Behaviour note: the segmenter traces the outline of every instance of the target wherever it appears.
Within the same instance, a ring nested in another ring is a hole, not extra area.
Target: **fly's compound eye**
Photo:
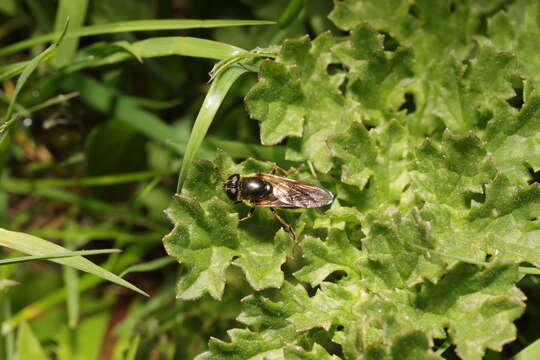
[[[237,201],[237,189],[235,188],[229,188],[225,190],[225,191],[227,195],[231,201]]]
[[[224,185],[223,189],[229,198],[233,201],[238,201],[238,192],[237,187],[238,181],[240,177],[239,174],[234,174],[229,177]]]

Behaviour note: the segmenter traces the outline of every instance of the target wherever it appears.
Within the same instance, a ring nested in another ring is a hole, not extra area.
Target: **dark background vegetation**
[[[125,250],[118,257],[98,256],[91,259],[100,265],[108,259],[111,269],[118,273],[129,265],[165,257],[161,237],[171,230],[163,212],[175,190],[180,160],[173,148],[185,144],[163,144],[149,139],[118,119],[114,109],[120,97],[136,97],[137,111],[147,111],[176,128],[180,137],[186,140],[208,87],[209,74],[214,62],[204,59],[172,56],[146,60],[141,64],[135,58],[112,65],[66,74],[47,63],[40,66],[20,96],[19,103],[29,108],[59,94],[80,93],[65,102],[31,113],[13,129],[10,156],[3,168],[12,181],[3,184],[4,196],[0,216],[3,227],[57,241],[67,247],[88,249],[117,247]],[[239,312],[239,302],[248,287],[237,269],[230,272],[232,280],[221,303],[206,297],[198,302],[178,302],[173,299],[178,266],[174,264],[152,271],[128,274],[125,278],[151,294],[153,299],[148,300],[128,290],[109,284],[94,285],[80,294],[80,324],[74,329],[68,328],[62,272],[60,266],[47,262],[34,262],[19,266],[1,267],[1,277],[17,280],[22,285],[12,288],[4,298],[4,321],[19,313],[29,323],[47,353],[65,359],[69,343],[79,343],[79,351],[95,346],[86,358],[98,353],[101,359],[110,358],[133,340],[127,334],[140,334],[139,359],[190,359],[205,350],[209,336],[224,338],[226,330],[235,327],[235,318]],[[288,1],[261,1],[91,0],[88,7],[85,25],[142,19],[259,19],[278,20]],[[133,41],[151,36],[190,36],[218,40],[250,49],[286,37],[318,32],[330,23],[324,18],[331,8],[331,1],[316,1],[309,5],[310,15],[303,15],[285,30],[251,27],[219,29],[125,33],[80,38],[79,49],[100,41]],[[52,0],[14,1],[15,7],[0,12],[0,47],[53,31],[58,3]],[[227,96],[209,135],[239,143],[258,143],[258,122],[249,119],[242,105],[243,96],[256,77],[252,75],[243,78]],[[109,185],[87,186],[75,184],[78,178],[108,175],[113,183],[117,174],[150,172],[140,181]],[[0,59],[0,65],[26,60],[45,49],[46,44]],[[49,187],[48,180],[74,179],[70,186]],[[209,144],[200,152],[200,157],[212,158],[217,144]],[[9,95],[15,84],[12,79],[3,83],[2,95]],[[2,341],[0,354],[4,357],[6,342]],[[0,111],[5,111],[7,104],[4,97]],[[309,23],[311,18],[316,18],[315,27]],[[22,314],[25,309],[39,309]],[[4,257],[13,253],[2,251]],[[91,344],[83,344],[91,337]]]

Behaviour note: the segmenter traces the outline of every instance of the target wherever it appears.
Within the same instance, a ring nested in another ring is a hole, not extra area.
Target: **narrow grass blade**
[[[3,81],[9,79],[22,73],[27,66],[30,62],[31,60],[27,61],[23,61],[5,65],[1,68],[0,69],[0,81]]]
[[[0,136],[2,136],[10,125],[16,118],[12,118],[15,103],[20,92],[27,81],[37,67],[41,62],[50,58],[57,50],[58,46],[61,42],[67,30],[68,22],[66,22],[64,29],[60,35],[55,43],[34,58],[28,63],[26,65],[17,82],[12,98],[5,115],[4,119],[0,125]]]
[[[9,335],[22,321],[29,321],[43,314],[49,309],[65,300],[67,295],[66,289],[62,287],[57,290],[20,309],[17,313],[10,317],[5,317],[6,320],[2,322],[1,335],[4,336]],[[110,257],[107,263],[104,267],[107,269],[121,269],[136,261],[142,256],[141,248],[131,247],[124,252],[117,258]],[[85,274],[80,278],[79,287],[81,293],[86,291],[105,281],[103,278],[95,276],[92,274]]]
[[[540,339],[538,339],[529,345],[512,358],[512,360],[535,360],[540,359]]]
[[[100,212],[117,215],[136,222],[150,226],[155,227],[157,224],[147,217],[137,212],[117,206],[111,204],[97,199],[86,196],[79,195],[75,193],[61,189],[52,187],[33,187],[32,184],[25,181],[21,182],[12,181],[10,178],[4,178],[0,183],[0,189],[13,193],[20,194],[29,194],[40,195],[44,197],[61,201],[94,210]]]
[[[5,358],[8,360],[12,360],[15,356],[15,336],[13,332],[10,332],[1,337],[4,339],[4,346]],[[8,291],[3,295],[2,308],[3,314],[3,319],[7,319],[11,318],[12,314],[12,305],[11,296]]]
[[[71,329],[75,329],[77,326],[79,321],[80,299],[79,288],[79,284],[77,270],[71,267],[65,266],[63,269],[63,274],[64,282],[67,293],[66,303],[67,307],[68,321],[68,325]]]
[[[102,249],[100,250],[89,250],[73,251],[69,251],[58,253],[45,255],[31,256],[24,256],[6,259],[0,260],[0,265],[9,265],[27,262],[41,260],[50,260],[55,259],[72,257],[79,256],[88,256],[93,255],[104,254],[117,253],[122,251],[118,249]]]
[[[178,132],[172,127],[150,112],[141,109],[136,100],[127,96],[119,96],[111,89],[92,78],[78,74],[73,74],[70,78],[70,82],[66,84],[66,90],[80,92],[81,99],[96,110],[106,113],[110,111],[111,104],[116,104],[114,111],[114,117],[122,121],[152,139],[168,147],[180,155],[184,154],[188,140],[183,133]],[[286,165],[284,146],[274,146],[270,147],[233,141],[222,140],[214,137],[207,137],[203,144],[203,149],[209,154],[208,158],[212,158],[216,147],[222,148],[233,157],[240,158],[254,157],[264,160],[271,160]]]
[[[246,52],[244,49],[224,43],[216,41],[190,37],[158,37],[144,40],[129,44],[124,43],[124,46],[139,59],[175,55],[187,56],[214,59],[222,59],[242,53]]]
[[[227,93],[236,80],[248,70],[238,66],[231,66],[218,75],[214,80],[211,85],[196,119],[187,144],[179,176],[177,189],[177,193],[180,193],[186,176],[186,173],[197,152],[218,109]]]
[[[177,55],[220,60],[236,56],[239,54],[251,54],[242,49],[225,43],[210,40],[188,37],[158,37],[131,43],[124,41],[113,43],[97,43],[81,50],[77,55],[76,60],[62,70],[66,73],[73,73],[88,68],[94,68],[102,66],[114,64],[134,58],[141,62],[146,58],[150,58]],[[8,69],[7,75],[11,75],[17,69]],[[102,53],[108,53],[104,57]],[[0,70],[0,77],[2,73]]]
[[[290,0],[290,1],[287,7],[280,18],[278,23],[278,27],[283,28],[287,26],[297,18],[303,9],[305,4],[305,0]]]
[[[25,321],[19,326],[17,345],[17,359],[47,360],[48,359],[42,347],[37,338],[32,331],[29,325]]]
[[[137,334],[131,343],[128,354],[126,356],[126,360],[135,360],[138,350],[141,338],[141,336]]]
[[[16,13],[17,9],[17,5],[16,0],[4,0],[0,2],[0,10],[5,13],[11,16],[14,16]]]
[[[53,254],[66,251],[66,249],[56,244],[28,234],[0,229],[0,245],[8,247],[32,255],[44,255]],[[148,296],[145,292],[114,274],[97,265],[82,257],[78,256],[77,257],[53,259],[51,261],[64,265],[70,266],[75,268],[101,277],[119,285],[126,287],[143,295]]]
[[[139,181],[157,177],[162,177],[167,175],[174,174],[173,170],[165,172],[163,171],[148,171],[98,176],[93,177],[71,178],[50,178],[39,180],[30,180],[18,178],[11,178],[8,181],[19,184],[20,186],[29,188],[58,187],[83,186],[87,187],[96,186],[106,186]]]
[[[46,238],[53,238],[66,239],[71,237],[82,236],[96,240],[104,240],[113,238],[120,243],[129,242],[134,242],[138,243],[143,242],[154,242],[158,243],[161,239],[164,233],[158,231],[139,234],[135,234],[127,232],[104,228],[94,227],[90,228],[81,226],[79,227],[61,230],[53,229],[47,229],[31,230],[30,233],[35,236]]]
[[[70,31],[72,31],[81,27],[84,23],[86,16],[88,4],[88,0],[79,0],[75,1],[71,0],[60,0],[58,5],[55,23],[55,32],[60,32],[68,18],[71,24]],[[80,40],[76,37],[71,37],[66,39],[58,48],[57,52],[51,61],[52,65],[56,67],[61,67],[67,65],[71,60],[75,54]]]
[[[11,287],[19,285],[20,283],[16,281],[9,279],[0,279],[0,292]]]
[[[68,34],[66,38],[73,38],[97,35],[126,32],[168,30],[175,30],[201,28],[209,28],[239,26],[256,25],[270,25],[276,23],[272,21],[246,20],[197,20],[193,19],[187,20],[174,20],[169,19],[165,20],[141,20],[103,24],[88,26],[75,29]],[[0,49],[0,56],[8,55],[19,51],[54,39],[57,34],[51,33],[45,35],[39,36],[10,45]]]
[[[124,270],[119,276],[123,277],[129,273],[134,272],[141,272],[154,271],[158,269],[162,268],[172,263],[177,262],[176,260],[170,257],[163,257],[158,259],[144,263],[138,264],[133,265]]]

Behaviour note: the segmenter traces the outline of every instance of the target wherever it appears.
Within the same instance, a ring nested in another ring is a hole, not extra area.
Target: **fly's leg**
[[[228,174],[224,172],[220,169],[217,167],[215,168],[216,170],[222,177],[226,179],[230,176],[232,175],[230,174]]]
[[[299,170],[303,168],[303,165],[301,165],[301,166],[297,168],[293,168],[293,169],[287,172],[287,171],[279,167],[274,167],[271,173],[273,175],[277,175],[279,172],[282,176],[286,177],[290,177],[289,176],[294,174],[298,172]]]
[[[296,237],[293,229],[291,225],[286,222],[286,221],[282,219],[274,208],[270,208],[271,211],[274,216],[281,224],[284,230],[289,233],[294,241],[296,241]]]
[[[255,207],[251,207],[247,215],[239,220],[239,222],[245,221],[246,220],[252,217],[253,214],[255,210]]]
[[[281,168],[276,166],[277,167],[274,167],[271,173],[273,175],[277,175],[278,172],[281,173],[282,176],[287,177],[288,177],[289,173],[285,170]]]

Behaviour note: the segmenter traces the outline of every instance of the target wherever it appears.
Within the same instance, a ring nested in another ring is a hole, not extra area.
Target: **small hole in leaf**
[[[345,78],[339,86],[339,90],[343,96],[344,94],[345,96],[346,92],[348,83],[348,78]]]
[[[528,170],[530,175],[530,179],[528,180],[528,184],[530,185],[534,183],[540,183],[540,170],[535,172],[533,168],[532,167],[528,167]]]
[[[405,99],[404,103],[399,107],[398,111],[405,110],[406,110],[407,115],[416,111],[416,105],[415,101],[414,94],[410,93],[405,93],[404,97]]]
[[[371,177],[370,177],[365,185],[363,190],[368,190],[371,184]]]
[[[464,201],[466,206],[469,208],[471,207],[472,201],[474,201],[477,203],[484,203],[485,201],[485,194],[481,194],[472,192],[465,192],[464,197]]]
[[[319,285],[313,287],[308,284],[305,287],[307,293],[309,297],[314,297],[320,287]]]
[[[450,5],[449,10],[451,14],[452,12],[452,14],[456,12],[457,8],[456,4],[452,2]]]
[[[491,262],[490,261],[493,257],[493,255],[488,253],[489,254],[486,254],[484,261],[487,263]]]
[[[347,273],[344,271],[340,270],[336,270],[327,276],[324,281],[329,282],[333,282],[333,283],[337,282],[341,279],[347,276]]]
[[[537,217],[533,217],[529,219],[529,221],[534,222],[538,220],[538,218]]]
[[[336,331],[343,331],[344,329],[345,328],[341,325],[339,325],[336,327]]]
[[[326,70],[329,75],[333,75],[338,73],[345,72],[346,70],[342,64],[338,63],[332,63],[328,65]]]
[[[419,19],[420,18],[419,13],[418,7],[414,4],[413,4],[409,7],[408,12],[408,14],[413,17],[417,19]]]
[[[521,86],[516,87],[514,86],[513,88],[515,92],[515,96],[510,98],[506,100],[509,105],[519,110],[523,107],[524,102],[523,97],[523,87]]]
[[[383,35],[383,49],[386,51],[395,51],[399,46],[399,44],[397,40],[388,33],[383,31],[379,31],[379,33]]]
[[[375,124],[371,123],[369,123],[363,122],[364,127],[365,127],[368,132],[372,129],[373,129],[377,126]]]
[[[409,188],[410,187],[410,183],[407,183],[403,189],[402,193],[403,192],[406,192]]]
[[[481,129],[485,129],[487,125],[488,122],[493,118],[493,114],[491,110],[486,110],[482,112],[478,111],[477,110],[478,127]]]

